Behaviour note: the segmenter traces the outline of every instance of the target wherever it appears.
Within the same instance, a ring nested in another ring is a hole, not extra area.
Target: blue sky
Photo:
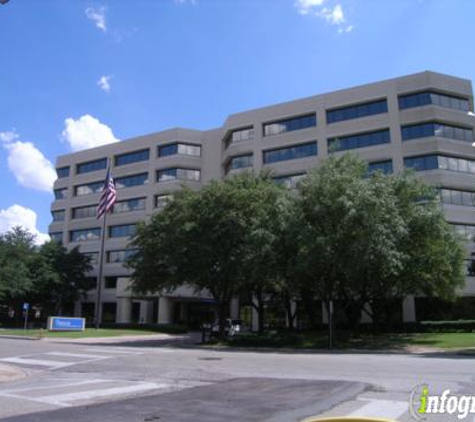
[[[43,236],[50,221],[51,186],[55,177],[53,169],[57,155],[178,126],[205,129],[220,126],[227,115],[248,109],[429,69],[475,80],[474,26],[475,2],[468,0],[117,0],[92,1],[72,0],[11,0],[5,5],[0,5],[0,38],[2,42],[0,80],[0,233],[19,223]]]

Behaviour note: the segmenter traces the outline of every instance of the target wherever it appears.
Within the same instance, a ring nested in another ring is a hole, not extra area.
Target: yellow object
[[[396,422],[396,421],[384,418],[380,418],[358,417],[337,417],[319,418],[312,417],[305,419],[301,422]]]

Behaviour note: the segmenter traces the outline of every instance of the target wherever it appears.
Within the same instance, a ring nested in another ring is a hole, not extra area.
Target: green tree
[[[62,315],[64,306],[80,299],[83,294],[90,288],[89,282],[86,276],[87,272],[92,270],[90,263],[90,258],[80,253],[78,247],[68,251],[64,246],[57,242],[53,241],[45,243],[41,246],[31,262],[31,275],[34,282],[32,288],[31,294],[36,304],[40,306],[46,314]]]

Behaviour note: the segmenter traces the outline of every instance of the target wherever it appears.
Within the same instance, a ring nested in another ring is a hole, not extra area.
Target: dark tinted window
[[[86,218],[95,217],[96,215],[97,207],[98,206],[94,205],[93,206],[89,206],[73,208],[72,211],[72,218],[75,219]]]
[[[64,221],[65,219],[65,210],[55,210],[57,211],[52,211],[52,215],[53,221],[57,222],[60,221]]]
[[[104,169],[107,167],[107,160],[108,159],[104,158],[103,159],[95,160],[90,162],[78,164],[77,167],[77,174],[80,174],[99,170]]]
[[[200,170],[193,169],[173,168],[168,168],[170,169],[165,169],[157,171],[157,182],[165,182],[165,181],[178,179],[182,180],[186,180],[199,181],[200,179]]]
[[[404,109],[423,106],[430,104],[463,111],[467,112],[471,108],[468,99],[429,91],[421,92],[399,96],[399,108]]]
[[[346,136],[342,136],[337,138],[332,138],[328,139],[328,147],[330,151],[340,151],[353,149],[367,147],[376,145],[388,143],[390,142],[390,134],[388,129],[383,130],[365,133]]]
[[[115,158],[115,166],[119,166],[133,163],[143,161],[149,160],[149,151],[147,148],[146,150],[142,150],[118,155]]]
[[[343,107],[327,111],[327,123],[331,123],[373,115],[384,113],[388,112],[387,102],[385,98],[384,100],[380,100],[361,104]]]
[[[175,143],[158,147],[158,156],[161,157],[179,154],[179,155],[196,156],[201,156],[201,146],[197,145],[182,143]]]
[[[309,143],[293,146],[264,151],[263,154],[263,162],[266,164],[282,161],[302,158],[310,156],[316,156],[318,152],[316,142]]]
[[[62,243],[63,237],[63,233],[61,232],[56,232],[52,233],[49,233],[49,235],[52,241],[59,242],[57,243]]]
[[[404,126],[401,129],[402,140],[406,141],[407,140],[435,136],[458,140],[473,143],[474,138],[472,129],[463,128],[461,127],[433,122],[429,122],[414,125]]]
[[[248,127],[250,128],[245,128],[232,131],[228,136],[226,139],[226,147],[230,145],[228,144],[244,141],[250,140],[254,139],[254,131],[253,127]]]
[[[113,226],[109,227],[109,237],[113,238],[116,237],[128,237],[133,236],[136,234],[137,228],[137,224],[130,224],[126,225],[121,225]]]
[[[249,154],[233,157],[230,159],[226,166],[226,173],[227,173],[232,170],[237,169],[251,167],[253,166],[253,153]]]
[[[381,171],[385,174],[389,174],[393,173],[393,167],[392,160],[388,160],[386,161],[377,162],[369,163],[368,166],[368,172],[371,173],[377,171]]]
[[[75,230],[70,232],[70,241],[73,242],[94,241],[99,240],[101,231],[100,228],[90,228],[92,229]]]
[[[117,201],[114,205],[113,209],[113,213],[119,213],[135,211],[144,210],[146,205],[146,198],[135,198],[131,199],[122,201]]]
[[[274,135],[286,132],[309,128],[317,125],[316,114],[311,114],[307,115],[294,118],[280,120],[276,122],[268,123],[263,125],[264,131],[264,136]]]
[[[300,173],[298,174],[281,176],[273,177],[273,179],[276,183],[281,184],[287,187],[288,188],[296,188],[299,181],[303,178],[305,177],[305,173]]]
[[[148,183],[148,173],[144,173],[140,174],[129,176],[118,178],[115,179],[115,185],[116,189],[120,189],[134,186],[143,185]]]
[[[104,182],[100,181],[102,182],[94,182],[82,185],[79,185],[75,187],[75,196],[79,196],[91,194],[96,193],[98,193],[102,191],[104,184]]]
[[[54,189],[54,195],[56,200],[65,199],[67,198],[67,194],[68,188],[63,188],[59,189]]]
[[[69,167],[64,167],[60,168],[57,168],[56,171],[58,178],[62,178],[69,177],[70,169]]]

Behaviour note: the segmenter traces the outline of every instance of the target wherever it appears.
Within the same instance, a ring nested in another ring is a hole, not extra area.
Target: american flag
[[[113,178],[112,179],[111,172],[110,168],[109,166],[107,173],[104,186],[99,202],[97,212],[97,219],[99,219],[105,214],[111,210],[116,200],[116,191]]]

